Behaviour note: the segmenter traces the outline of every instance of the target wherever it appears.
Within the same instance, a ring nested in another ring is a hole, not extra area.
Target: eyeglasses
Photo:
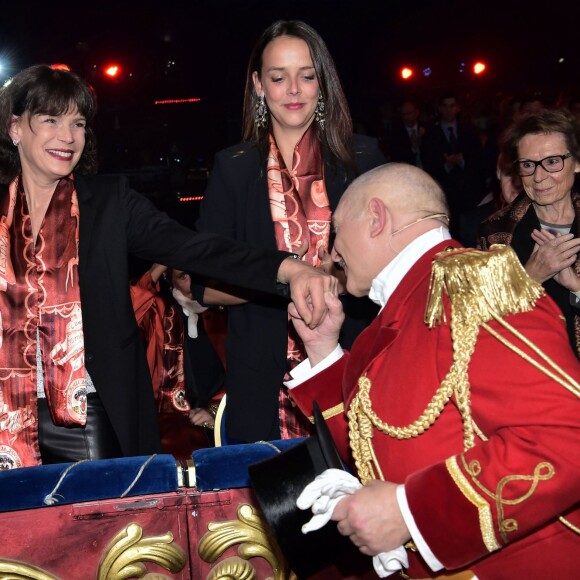
[[[530,176],[534,174],[539,164],[546,172],[553,173],[560,172],[564,167],[564,161],[572,156],[571,152],[563,155],[555,155],[544,158],[538,161],[528,160],[518,160],[514,162],[518,167],[520,176]]]

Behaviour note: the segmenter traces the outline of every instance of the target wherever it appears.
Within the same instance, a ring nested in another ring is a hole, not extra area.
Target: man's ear
[[[389,212],[385,205],[379,198],[371,198],[368,204],[367,208],[369,216],[370,228],[370,236],[374,238],[380,235],[384,230],[391,217]]]

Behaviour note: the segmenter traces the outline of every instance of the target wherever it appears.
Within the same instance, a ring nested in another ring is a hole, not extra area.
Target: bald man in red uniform
[[[310,358],[292,372],[291,396],[307,416],[317,399],[343,455],[351,460],[364,487],[339,501],[332,516],[342,534],[349,536],[364,554],[373,556],[405,545],[410,564],[404,577],[421,578],[459,572],[479,579],[572,577],[580,568],[580,386],[580,365],[569,345],[561,313],[539,285],[529,279],[508,247],[486,253],[464,250],[449,237],[444,196],[438,185],[420,169],[401,164],[388,164],[363,175],[349,187],[334,215],[336,234],[333,258],[347,270],[347,290],[356,296],[367,295],[383,308],[378,316],[356,341],[350,353],[342,352],[337,340],[342,317],[339,300],[327,295],[329,314],[320,328],[309,330],[290,309]]]

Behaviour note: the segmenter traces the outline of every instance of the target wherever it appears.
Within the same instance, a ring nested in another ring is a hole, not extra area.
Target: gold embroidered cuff
[[[456,456],[446,459],[446,467],[454,482],[469,502],[476,507],[478,511],[480,528],[483,542],[489,552],[497,551],[501,547],[496,539],[493,527],[493,520],[490,506],[486,500],[474,490],[458,466]]]

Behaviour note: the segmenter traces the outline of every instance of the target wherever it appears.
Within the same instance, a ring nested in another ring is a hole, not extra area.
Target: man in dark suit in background
[[[457,97],[452,94],[444,94],[438,103],[439,121],[425,133],[421,146],[422,168],[440,183],[446,195],[451,214],[451,232],[455,228],[460,214],[477,206],[486,194],[484,159],[481,142],[474,126],[457,121],[460,107]]]
[[[427,125],[420,120],[421,111],[417,103],[411,99],[406,99],[400,103],[398,110],[399,118],[395,121],[387,138],[386,146],[389,159],[393,161],[407,163],[418,167],[422,167],[421,151],[420,152],[422,138],[427,129]]]

